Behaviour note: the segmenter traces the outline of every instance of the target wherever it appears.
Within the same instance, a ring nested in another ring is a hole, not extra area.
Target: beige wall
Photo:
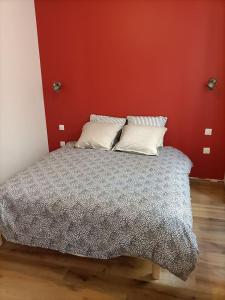
[[[42,89],[38,44],[34,4],[33,0],[0,0],[0,183],[18,171],[23,169],[35,161],[48,152],[47,136]]]

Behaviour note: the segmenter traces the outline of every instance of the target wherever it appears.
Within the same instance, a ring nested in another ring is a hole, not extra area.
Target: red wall
[[[47,122],[50,150],[57,148],[60,140],[69,140],[78,138],[83,124],[87,121],[90,113],[105,114],[117,116],[136,115],[168,115],[168,131],[165,143],[181,149],[193,160],[194,165],[192,176],[223,179],[224,175],[225,161],[225,0],[187,0],[169,1],[120,0],[90,1],[36,0],[36,12]],[[215,76],[218,80],[218,87],[213,91],[208,91],[205,85],[210,76]],[[60,80],[64,86],[59,94],[52,92],[51,87],[54,80]],[[205,145],[211,147],[211,155],[202,155],[202,149]],[[213,128],[213,136],[204,136],[204,128]],[[65,132],[58,131],[58,124],[65,124]]]

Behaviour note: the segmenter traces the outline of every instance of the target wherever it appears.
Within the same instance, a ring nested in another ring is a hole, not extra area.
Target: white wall
[[[0,0],[0,184],[18,171],[23,169],[35,161],[48,152],[48,148],[46,126],[42,88],[40,65],[34,4],[33,0]]]

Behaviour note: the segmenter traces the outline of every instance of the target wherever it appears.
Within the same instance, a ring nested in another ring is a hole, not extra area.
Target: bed
[[[151,260],[154,264],[153,277],[158,278],[159,270],[157,266],[161,266],[185,281],[195,266],[198,254],[198,249],[195,235],[192,229],[192,216],[189,183],[189,174],[192,164],[188,157],[178,150],[172,147],[163,147],[160,151],[159,156],[148,156],[121,152],[86,149],[75,149],[72,142],[63,147],[52,152],[36,163],[8,180],[0,188],[0,231],[6,240],[13,242],[31,246],[48,248],[71,254],[101,259],[107,259],[119,256],[130,256],[139,257]]]

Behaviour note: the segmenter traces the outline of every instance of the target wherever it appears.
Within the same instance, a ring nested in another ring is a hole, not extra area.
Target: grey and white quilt
[[[192,165],[191,161],[183,153],[172,147],[164,147],[160,152],[159,156],[148,156],[119,152],[88,149],[75,149],[70,142],[67,146],[52,152],[30,167],[10,179],[0,187],[0,229],[6,240],[27,245],[48,248],[68,253],[103,259],[126,255],[150,259],[182,279],[185,280],[194,268],[198,253],[196,238],[192,230],[192,217],[188,174]]]

